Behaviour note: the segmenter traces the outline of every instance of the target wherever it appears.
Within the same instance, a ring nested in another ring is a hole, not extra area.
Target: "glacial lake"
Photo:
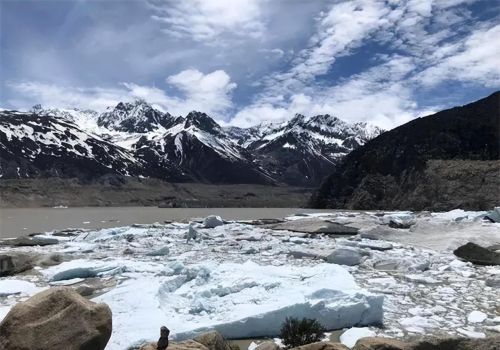
[[[0,208],[0,238],[15,237],[32,233],[38,233],[67,228],[84,228],[93,229],[126,226],[136,223],[143,224],[158,222],[162,223],[166,221],[185,221],[205,217],[209,215],[218,215],[227,220],[247,220],[267,218],[281,218],[299,213],[316,212],[328,212],[333,210],[327,210],[292,208],[169,208],[147,207],[72,207],[68,208]]]

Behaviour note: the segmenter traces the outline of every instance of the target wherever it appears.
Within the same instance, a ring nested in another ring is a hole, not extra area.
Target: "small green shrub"
[[[287,348],[291,348],[308,344],[320,341],[324,336],[325,329],[323,327],[317,320],[304,318],[300,320],[296,318],[286,318],[281,327],[280,337]]]

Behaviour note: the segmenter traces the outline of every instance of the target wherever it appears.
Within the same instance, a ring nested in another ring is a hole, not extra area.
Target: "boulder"
[[[0,254],[0,276],[5,276],[12,275],[28,270],[32,268],[32,259],[29,255],[25,254],[17,253],[9,253],[7,254]]]
[[[500,350],[500,337],[493,337],[491,338],[480,339],[460,338],[438,338],[426,340],[419,341],[411,344],[409,348],[411,350]]]
[[[468,261],[474,264],[481,265],[500,265],[500,253],[496,252],[480,246],[474,243],[470,242],[464,245],[463,245],[458,248],[453,252],[455,255],[463,260]]]
[[[367,338],[362,338],[357,341],[355,345],[352,349],[355,350],[410,350],[410,345],[401,341],[389,338],[375,337],[365,337]]]
[[[111,336],[112,328],[112,317],[110,308],[105,304],[96,304],[84,298],[70,288],[59,287],[49,289],[35,295],[26,301],[15,305],[0,324],[0,348],[12,350],[103,350]]]
[[[210,215],[211,216],[206,217],[203,222],[203,226],[206,228],[216,228],[214,227],[220,226],[224,224],[224,222],[220,216]]]
[[[24,237],[20,237],[12,239],[5,239],[0,241],[0,245],[15,247],[28,246],[44,246],[58,244],[59,242],[57,239],[40,237],[37,236],[33,237],[26,236]]]
[[[313,343],[294,348],[291,349],[295,350],[348,350],[348,348],[342,344],[341,343],[327,342],[315,342],[317,343]]]
[[[495,276],[488,277],[485,282],[486,286],[492,287],[495,288],[500,288],[500,275],[493,275]]]
[[[186,340],[186,341],[175,343],[170,343],[168,347],[168,350],[208,350],[208,348],[202,344],[197,342],[193,340]],[[157,350],[157,345],[156,341],[151,343],[145,344],[140,347],[140,350]]]
[[[231,350],[229,345],[224,338],[219,332],[215,331],[212,331],[201,334],[193,339],[195,341],[206,346],[210,350]]]
[[[261,343],[253,350],[280,350],[280,348],[275,342],[271,341],[265,341]]]
[[[389,221],[388,226],[392,228],[401,229],[408,229],[415,224],[415,221],[404,221],[396,219],[394,219]]]
[[[387,338],[377,337],[361,338],[351,350],[500,350],[500,337],[494,337],[482,339],[458,338],[438,338],[418,340],[410,343],[403,342],[398,340]]]
[[[361,261],[361,255],[359,251],[354,249],[348,248],[335,248],[326,258],[326,262],[341,265],[345,265],[350,266],[359,265]]]

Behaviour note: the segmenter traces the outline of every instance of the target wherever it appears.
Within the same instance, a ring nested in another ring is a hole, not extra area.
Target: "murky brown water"
[[[146,207],[81,207],[60,209],[56,208],[14,208],[0,209],[0,238],[14,237],[31,233],[45,232],[57,229],[74,228],[84,228],[95,229],[130,225],[134,223],[152,223],[156,222],[189,220],[193,218],[201,218],[211,214],[218,215],[227,220],[244,220],[264,218],[279,218],[303,212],[318,212],[318,210],[291,208],[168,208]]]

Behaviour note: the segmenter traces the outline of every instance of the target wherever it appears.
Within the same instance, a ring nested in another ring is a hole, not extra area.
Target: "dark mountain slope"
[[[191,177],[193,181],[202,183],[227,184],[243,183],[250,184],[272,184],[276,182],[254,165],[250,153],[229,139],[222,129],[214,120],[204,113],[196,112],[191,112],[185,118],[180,118],[177,123],[160,136],[153,138],[142,137],[135,146],[135,153],[137,158],[145,161],[151,167],[163,168],[169,164],[173,164]]]
[[[445,210],[456,208],[484,209],[499,203],[500,197],[500,187],[497,187],[500,176],[500,91],[485,98],[467,105],[446,110],[423,118],[419,118],[392,130],[384,133],[347,155],[331,176],[325,181],[311,199],[311,206],[318,208],[380,209]]]
[[[135,158],[132,152],[83,131],[75,124],[68,120],[47,115],[41,116],[36,114],[8,111],[0,111],[0,177],[4,179],[13,178],[45,178],[52,177],[90,179],[95,179],[107,174],[131,176],[149,176],[142,161]],[[164,169],[164,171],[155,175],[177,180],[181,178],[180,170]]]

